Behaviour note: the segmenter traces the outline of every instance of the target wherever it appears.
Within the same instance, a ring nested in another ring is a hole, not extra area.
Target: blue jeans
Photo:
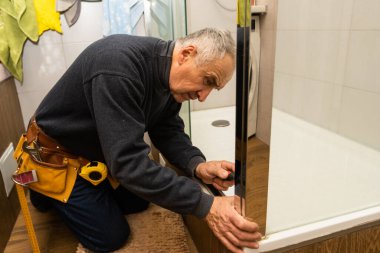
[[[149,202],[142,199],[120,186],[115,191],[111,186],[108,180],[104,181],[97,186],[94,186],[89,182],[78,176],[72,192],[68,202],[64,203],[61,202],[32,191],[30,196],[32,204],[38,209],[43,210],[53,207],[69,228],[76,236],[83,246],[95,252],[108,252],[116,250],[122,247],[126,241],[130,233],[130,229],[127,221],[124,215],[127,214],[139,212],[147,209]]]

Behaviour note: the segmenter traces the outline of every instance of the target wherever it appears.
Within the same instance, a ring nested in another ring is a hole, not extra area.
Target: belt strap
[[[26,134],[26,136],[28,144],[32,143],[33,141],[37,141],[39,145],[42,149],[46,148],[47,149],[54,150],[54,152],[58,153],[62,156],[65,156],[72,159],[77,159],[81,165],[82,166],[83,166],[89,163],[89,160],[88,160],[84,158],[73,154],[66,148],[57,142],[57,141],[46,134],[44,132],[38,125],[36,121],[35,116],[33,116],[30,121],[28,127]]]
[[[41,146],[52,149],[57,149],[55,150],[65,152],[70,154],[69,150],[68,150],[61,145],[55,140],[44,133],[42,129],[38,126],[34,115],[30,120],[26,135],[28,144],[36,140]]]
[[[43,131],[38,125],[36,121],[35,116],[33,116],[30,121],[27,129],[26,136],[28,144],[32,143],[33,141],[37,141],[42,150],[44,148],[48,149],[53,150],[61,156],[64,156],[71,159],[75,159],[79,162],[82,167],[88,164],[90,161],[80,156],[74,155],[66,148],[59,144],[57,141],[46,134]],[[113,188],[116,189],[119,183],[108,174],[108,178]],[[51,155],[50,160],[53,156],[55,155]]]

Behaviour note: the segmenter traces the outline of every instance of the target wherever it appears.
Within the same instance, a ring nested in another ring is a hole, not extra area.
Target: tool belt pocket
[[[31,189],[47,195],[52,194],[59,194],[65,191],[69,164],[68,159],[53,150],[45,148],[40,148],[36,146],[37,144],[33,142],[28,144],[26,136],[22,134],[14,153],[14,157],[18,164],[18,168],[15,174],[22,174],[34,170],[37,175],[37,179],[36,182],[29,183],[27,186]]]

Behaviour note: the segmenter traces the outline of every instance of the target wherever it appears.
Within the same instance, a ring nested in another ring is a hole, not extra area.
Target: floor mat
[[[113,253],[190,253],[190,250],[187,241],[186,233],[182,217],[180,215],[160,207],[151,204],[147,210],[143,212],[135,214],[127,215],[128,221],[131,228],[131,234],[125,246]],[[76,253],[91,253],[91,251],[87,250],[79,243]]]

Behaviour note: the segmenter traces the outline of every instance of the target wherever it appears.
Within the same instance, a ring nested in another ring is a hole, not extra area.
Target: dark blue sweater
[[[175,43],[152,38],[124,35],[112,35],[94,43],[84,50],[44,99],[38,108],[36,114],[37,123],[44,131],[73,153],[94,161],[101,161],[106,163],[110,173],[128,190],[149,201],[176,212],[184,214],[193,214],[199,217],[205,217],[211,206],[213,197],[202,192],[198,184],[189,178],[176,175],[173,171],[150,160],[148,156],[150,149],[143,139],[144,133],[148,132],[153,143],[171,163],[184,171],[191,178],[196,166],[205,159],[200,150],[193,146],[189,138],[184,132],[184,123],[178,114],[181,105],[174,100],[169,89],[169,77],[173,51]]]

